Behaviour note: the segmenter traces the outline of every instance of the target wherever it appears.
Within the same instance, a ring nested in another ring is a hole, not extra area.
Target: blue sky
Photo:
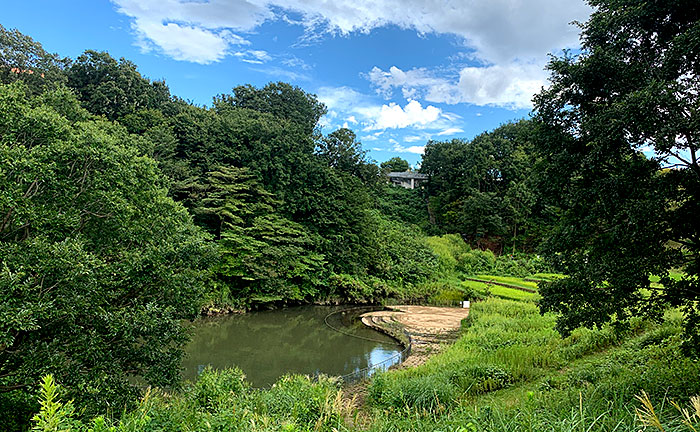
[[[153,79],[165,79],[173,94],[202,105],[210,105],[213,95],[230,92],[233,86],[249,83],[260,87],[271,81],[287,81],[315,94],[328,106],[329,113],[321,122],[325,134],[344,126],[354,130],[372,158],[380,162],[397,155],[417,164],[427,141],[474,137],[507,121],[529,116],[531,96],[546,84],[547,54],[578,46],[578,29],[569,22],[586,20],[591,11],[582,0],[378,0],[364,2],[343,0],[93,0],[3,2],[0,24],[17,29],[42,43],[47,50],[75,58],[87,49],[107,51],[116,58],[124,57],[136,63],[143,75]]]

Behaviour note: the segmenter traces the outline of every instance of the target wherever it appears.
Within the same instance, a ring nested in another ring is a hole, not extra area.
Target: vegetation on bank
[[[449,304],[464,298],[478,300],[463,336],[453,348],[420,369],[381,375],[371,385],[374,429],[477,430],[627,430],[638,427],[635,417],[654,425],[653,405],[662,417],[656,429],[683,430],[698,419],[671,409],[663,398],[683,404],[698,391],[697,357],[700,349],[700,195],[698,66],[700,7],[696,1],[589,0],[595,11],[581,28],[582,52],[565,54],[550,61],[551,86],[536,96],[533,119],[505,125],[472,139],[427,143],[421,170],[429,176],[425,189],[409,191],[388,186],[382,172],[406,167],[397,159],[380,167],[368,157],[351,129],[326,132],[317,127],[326,109],[313,95],[289,84],[241,85],[215,97],[210,107],[196,106],[170,94],[167,84],[142,77],[133,63],[94,50],[69,60],[48,52],[26,35],[0,27],[0,411],[0,428],[23,430],[36,412],[38,429],[148,430],[227,427],[274,429],[344,428],[332,381],[315,384],[293,376],[266,393],[248,389],[237,372],[211,373],[198,390],[179,392],[179,366],[186,335],[181,320],[194,318],[203,307],[248,307],[316,301],[367,302],[388,299]],[[51,381],[45,381],[43,412],[33,389],[49,373],[62,385],[65,405],[56,405]],[[144,400],[133,378],[162,389]],[[522,290],[536,282],[537,293]]]
[[[39,431],[178,431],[182,430],[319,431],[363,430],[382,431],[404,430],[419,431],[632,431],[654,423],[648,407],[654,407],[654,414],[666,431],[691,431],[673,402],[687,412],[687,420],[696,428],[700,420],[697,403],[691,398],[700,392],[700,365],[680,353],[682,315],[677,311],[669,311],[661,324],[636,319],[630,328],[622,330],[609,326],[596,330],[579,329],[563,340],[554,329],[555,318],[552,314],[541,315],[532,301],[511,301],[492,297],[472,304],[472,314],[463,324],[462,334],[457,342],[419,367],[380,374],[369,381],[369,406],[359,409],[342,395],[337,381],[325,378],[315,383],[302,376],[284,376],[269,390],[252,390],[239,370],[205,371],[198,381],[175,393],[149,392],[134,410],[114,417],[100,416],[90,420],[81,420],[76,407],[56,395],[52,378],[46,378],[39,394],[42,408],[33,421]]]

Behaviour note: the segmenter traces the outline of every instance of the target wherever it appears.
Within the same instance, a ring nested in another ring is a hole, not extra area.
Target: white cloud
[[[281,62],[286,66],[292,68],[304,70],[306,71],[311,70],[312,67],[303,60],[295,56],[290,56]]]
[[[459,133],[463,133],[464,131],[463,129],[456,127],[452,127],[454,128],[449,128],[437,133],[438,136],[453,135]]]
[[[408,135],[410,136],[406,136],[402,139],[406,142],[410,143],[420,141],[426,138],[423,137],[418,135]]]
[[[262,64],[268,61],[272,60],[272,58],[266,51],[262,50],[248,50],[244,51],[240,51],[233,54],[237,57],[242,61],[247,63],[256,64]]]
[[[578,29],[568,24],[575,20],[584,21],[590,13],[590,8],[581,0],[492,0],[488,2],[473,0],[370,0],[349,2],[345,0],[220,0],[198,1],[162,0],[112,0],[117,6],[118,11],[134,19],[134,26],[142,37],[161,48],[165,53],[181,60],[204,62],[219,61],[227,51],[229,44],[234,43],[221,33],[227,31],[239,33],[252,31],[265,22],[275,20],[289,20],[285,11],[294,11],[302,16],[298,23],[306,28],[306,39],[310,40],[327,33],[367,32],[380,26],[393,25],[423,33],[457,34],[474,53],[474,57],[490,64],[503,64],[520,59],[542,56],[551,51],[578,45]],[[198,38],[168,37],[163,33],[174,34],[173,28],[165,31],[159,28],[172,26],[177,29],[199,30]],[[212,40],[218,46],[210,48]]]
[[[441,109],[431,105],[424,108],[418,101],[412,100],[403,108],[392,101],[389,105],[382,105],[376,119],[366,128],[367,130],[380,129],[393,129],[411,127],[423,128],[435,124],[441,117],[442,111]]]
[[[350,123],[360,128],[365,132],[376,131],[373,135],[378,138],[385,130],[410,128],[418,131],[427,130],[443,130],[456,127],[454,123],[461,118],[432,105],[423,107],[420,102],[413,100],[402,106],[395,103],[379,104],[373,101],[372,97],[360,93],[348,87],[321,87],[317,93],[317,98],[327,106],[328,111],[321,124],[324,126],[341,125],[345,122]]]
[[[229,44],[224,33],[218,34],[205,29],[189,26],[184,26],[174,23],[163,24],[154,22],[148,22],[140,23],[135,24],[139,38],[139,46],[145,51],[150,51],[156,49],[156,45],[166,55],[176,60],[184,60],[197,63],[205,64],[218,61],[225,57],[228,51]]]
[[[532,96],[545,86],[547,74],[542,65],[536,62],[528,63],[515,62],[505,65],[494,65],[483,67],[470,66],[462,68],[457,79],[432,76],[426,69],[413,69],[406,72],[394,66],[385,72],[375,66],[366,76],[381,94],[391,95],[394,88],[400,88],[405,95],[408,90],[414,94],[418,92],[429,102],[453,104],[460,103],[469,103],[482,106],[488,105],[512,108],[530,108]]]
[[[400,153],[410,153],[422,155],[423,154],[425,150],[425,146],[411,146],[405,147],[399,144],[395,144],[392,148],[392,151]]]
[[[431,77],[428,69],[420,68],[404,71],[395,66],[391,66],[389,71],[385,71],[375,66],[364,76],[375,86],[378,93],[383,95],[389,99],[393,93],[393,87],[400,87],[404,92],[404,97],[408,99],[415,95],[415,88],[420,87],[439,85],[441,80]]]
[[[251,68],[251,70],[275,77],[293,81],[309,81],[311,78],[306,74],[292,71],[274,66],[270,67],[265,67]]]

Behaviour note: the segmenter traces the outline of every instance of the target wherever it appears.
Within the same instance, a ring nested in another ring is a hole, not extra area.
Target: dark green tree
[[[558,200],[562,216],[549,242],[549,251],[559,258],[562,268],[570,277],[543,289],[542,310],[560,312],[558,327],[564,334],[581,325],[591,326],[644,311],[659,312],[664,304],[679,306],[684,310],[688,347],[697,352],[700,342],[700,216],[700,169],[697,158],[700,131],[700,3],[687,0],[675,1],[591,0],[595,11],[588,22],[582,25],[582,51],[580,55],[566,54],[549,62],[552,86],[536,97],[537,118],[540,122],[539,147],[547,163],[545,176],[553,200]],[[661,275],[664,287],[647,296],[650,274]],[[680,268],[686,275],[676,282],[667,276],[670,267]],[[647,150],[653,151],[646,157],[641,153]]]
[[[405,172],[411,170],[408,161],[399,157],[392,157],[392,158],[380,164],[381,169],[386,172]]]
[[[67,71],[68,77],[68,85],[76,92],[84,107],[93,114],[104,115],[111,120],[115,120],[143,109],[149,109],[159,108],[170,101],[170,92],[164,81],[151,81],[141,76],[137,69],[135,64],[125,59],[116,60],[107,53],[89,50],[76,59]]]
[[[535,162],[532,149],[532,138],[534,130],[530,121],[505,124],[494,130],[475,137],[472,141],[456,140],[445,142],[428,142],[420,170],[430,176],[427,192],[434,221],[442,232],[459,232],[474,245],[503,247],[507,243],[517,244],[519,239],[523,247],[533,243],[529,233],[532,227],[531,210],[536,204],[538,195],[535,179],[532,175]]]
[[[265,87],[259,89],[251,85],[236,86],[231,95],[221,95],[215,98],[214,105],[220,109],[227,105],[242,108],[246,108],[261,112],[270,114],[277,118],[286,120],[301,126],[305,133],[310,135],[314,130],[319,120],[326,112],[326,107],[315,96],[304,91],[300,88],[283,82],[268,83]]]
[[[51,88],[66,82],[65,70],[70,64],[70,59],[61,58],[57,55],[46,52],[39,43],[15,29],[9,30],[0,25],[0,83],[8,84],[17,81],[23,81],[32,93],[39,93],[48,87]]]
[[[187,339],[181,320],[198,316],[203,292],[203,280],[212,255],[203,232],[194,226],[187,210],[167,197],[163,178],[153,160],[142,155],[122,127],[100,120],[71,120],[90,117],[77,104],[71,93],[60,92],[29,99],[22,85],[0,85],[0,400],[17,393],[31,392],[41,376],[51,372],[69,387],[69,396],[86,404],[90,410],[122,409],[138,392],[128,377],[136,376],[153,385],[166,386],[178,382],[182,345]],[[81,112],[62,115],[70,106]]]
[[[318,141],[316,148],[316,155],[328,166],[334,169],[356,177],[363,181],[366,185],[375,187],[379,180],[379,170],[375,163],[367,159],[367,151],[363,150],[361,143],[356,139],[356,135],[352,130],[345,128],[341,128],[325,136],[321,137]]]

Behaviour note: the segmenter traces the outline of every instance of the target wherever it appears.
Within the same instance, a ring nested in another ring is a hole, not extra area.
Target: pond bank
[[[390,306],[386,310],[370,312],[361,315],[362,323],[370,327],[386,333],[402,341],[408,336],[412,345],[410,356],[398,367],[403,368],[418,366],[423,363],[432,355],[436,354],[446,345],[457,339],[462,320],[468,317],[469,308],[460,308],[404,305]]]

